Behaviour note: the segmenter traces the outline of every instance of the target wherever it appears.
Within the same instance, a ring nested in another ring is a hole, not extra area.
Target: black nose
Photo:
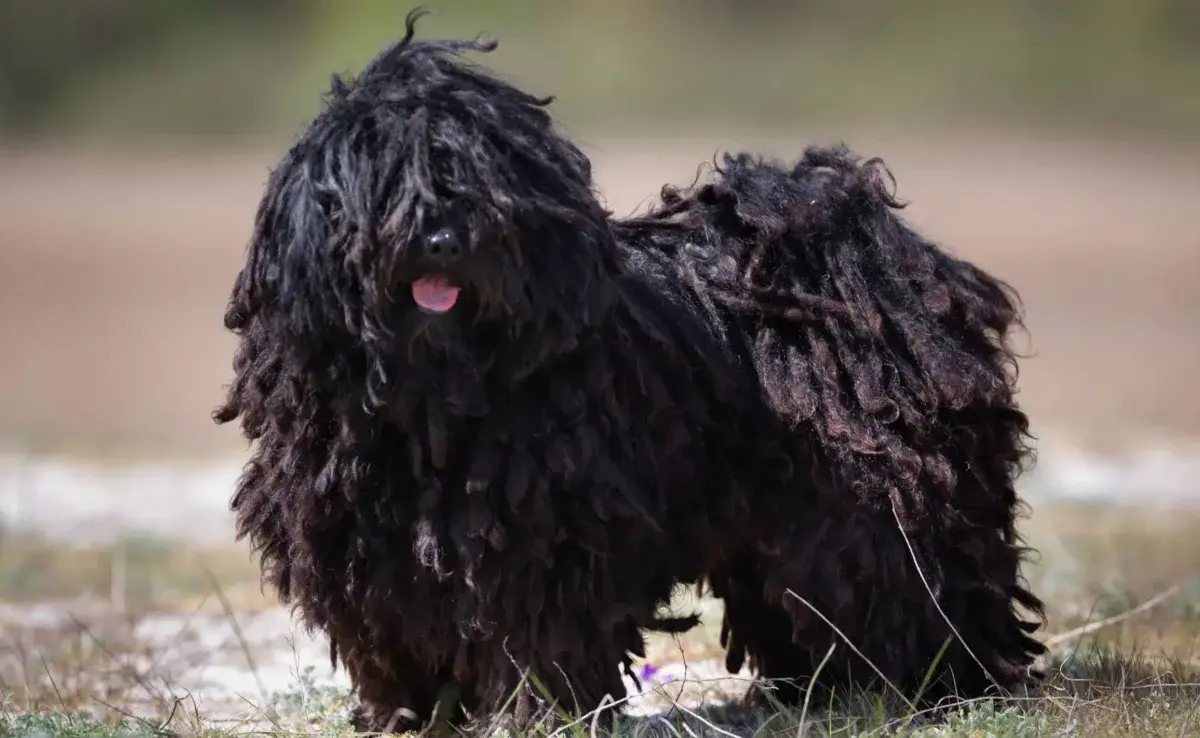
[[[432,261],[441,265],[447,265],[460,259],[463,251],[460,239],[455,231],[450,228],[442,228],[428,237],[426,243],[426,256]]]

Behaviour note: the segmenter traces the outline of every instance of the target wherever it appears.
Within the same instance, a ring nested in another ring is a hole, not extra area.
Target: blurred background
[[[1029,334],[1020,338],[1022,395],[1038,438],[1039,465],[1020,482],[1035,511],[1027,531],[1043,555],[1034,588],[1053,602],[1053,628],[1124,610],[1170,584],[1192,581],[1190,594],[1163,618],[1154,643],[1194,644],[1200,601],[1200,514],[1180,512],[1200,497],[1200,11],[1196,0],[461,0],[435,3],[420,32],[436,36],[496,35],[502,46],[484,62],[532,92],[557,95],[556,116],[590,155],[609,207],[627,215],[669,182],[686,183],[722,149],[749,147],[791,160],[810,142],[841,142],[890,163],[911,222],[952,251],[975,260],[1014,285],[1024,296]],[[237,640],[220,659],[207,635],[178,658],[206,664],[211,684],[228,690],[287,684],[294,659],[279,649],[287,618],[260,589],[246,544],[235,544],[226,501],[248,450],[234,427],[217,428],[209,418],[231,376],[232,341],[221,320],[268,170],[319,106],[333,72],[352,72],[403,31],[404,3],[385,0],[0,0],[0,632],[31,634],[16,646],[0,638],[0,685],[25,684],[30,698],[93,705],[94,675],[109,669],[72,619],[84,602],[124,610],[179,612],[219,598],[221,610],[265,607],[257,672],[249,674]],[[178,652],[180,627],[165,614],[149,628]],[[327,669],[327,653],[314,644],[311,662]],[[138,650],[147,630],[126,637]]]
[[[1041,465],[1026,480],[1028,494],[1133,497],[1142,504],[1190,498],[1200,466],[1192,444],[1200,420],[1200,4],[1189,0],[906,0],[642,0],[432,2],[421,32],[437,36],[494,35],[502,45],[485,63],[535,93],[557,95],[556,116],[594,159],[603,194],[618,213],[630,213],[668,181],[682,183],[722,148],[750,147],[791,159],[809,142],[845,141],[865,156],[882,156],[892,167],[912,221],[946,247],[993,270],[1021,291],[1029,314],[1021,392],[1039,438]],[[318,107],[332,72],[352,72],[401,32],[408,5],[392,0],[4,0],[0,5],[0,481],[4,524],[82,540],[131,530],[184,534],[230,543],[225,500],[247,450],[234,428],[217,428],[208,417],[229,378],[233,343],[220,321],[268,169]]]

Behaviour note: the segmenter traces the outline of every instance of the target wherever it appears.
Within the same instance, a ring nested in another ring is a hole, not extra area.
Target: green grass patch
[[[240,609],[272,605],[271,595],[260,590],[258,564],[245,546],[207,547],[185,547],[147,537],[127,537],[111,544],[82,547],[72,547],[34,535],[0,530],[0,602],[25,603],[53,600],[98,601],[135,611],[185,608],[212,594],[214,578]]]

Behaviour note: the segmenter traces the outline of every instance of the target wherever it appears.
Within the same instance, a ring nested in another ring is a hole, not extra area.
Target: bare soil
[[[190,456],[243,449],[235,430],[216,428],[208,417],[229,378],[233,343],[220,321],[269,165],[281,151],[177,152],[160,146],[151,151],[0,151],[0,439],[39,449],[124,450]],[[1022,365],[1023,399],[1039,427],[1065,431],[1086,442],[1105,443],[1146,435],[1194,435],[1200,428],[1200,152],[1171,151],[1148,145],[1104,145],[975,134],[924,140],[868,134],[847,138],[861,153],[885,157],[897,177],[900,196],[912,203],[906,217],[953,251],[988,267],[1019,289],[1026,303],[1030,340],[1021,346],[1034,355]],[[629,137],[587,140],[602,189],[614,209],[623,214],[657,193],[664,182],[686,183],[719,147],[750,146],[790,158],[799,153],[805,139],[708,137],[657,139]]]

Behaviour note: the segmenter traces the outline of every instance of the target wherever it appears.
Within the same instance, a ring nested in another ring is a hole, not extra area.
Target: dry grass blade
[[[201,599],[199,603],[187,617],[184,621],[178,632],[178,637],[182,637],[192,626],[208,600],[207,592]],[[155,675],[159,666],[167,653],[165,649],[154,656],[145,671],[148,674]]]
[[[891,505],[896,524],[910,554],[911,559],[924,587],[929,595],[931,602],[963,648],[978,666],[990,682],[1003,692],[1008,692],[996,680],[962,637],[957,628],[942,608],[923,571],[911,542],[905,531],[894,500]]]
[[[172,738],[177,735],[174,731],[165,730],[163,726],[169,723],[164,722],[163,725],[156,724],[155,722],[139,717],[128,711],[107,702],[97,697],[93,696],[90,698],[97,703],[114,712],[121,715],[132,722],[146,728],[158,736],[162,736],[165,738]]]
[[[272,717],[264,707],[255,704],[243,695],[238,694],[237,697],[245,703],[251,710],[255,714],[260,718],[268,722],[274,728],[278,731],[283,732],[284,728]]]
[[[161,658],[161,654],[155,658],[150,667],[143,672],[116,653],[113,649],[79,618],[73,614],[68,616],[72,623],[104,653],[116,664],[126,669],[126,673],[152,698],[164,704],[169,702],[168,697],[145,677],[155,675],[154,669]]]
[[[803,738],[807,731],[807,716],[809,711],[811,698],[813,690],[813,685],[831,657],[836,647],[836,642],[832,642],[829,648],[814,672],[809,688],[806,690],[799,719],[799,723],[797,729],[797,738]]]
[[[741,736],[723,729],[677,701],[673,701],[672,709],[678,709],[704,725],[716,733],[731,738],[742,738]],[[682,727],[691,734],[693,733],[685,722]]]
[[[46,675],[52,687],[61,707],[64,712],[69,712],[69,708],[61,692],[48,664],[44,658],[38,655]]]
[[[907,696],[892,683],[874,663],[868,658],[861,651],[841,630],[812,604],[789,588],[786,593],[796,599],[807,607],[832,629],[854,653],[862,659],[876,674],[881,680],[913,712],[918,709]]]
[[[1179,593],[1183,585],[1175,584],[1134,608],[1119,614],[1060,633],[1045,639],[1045,645],[1050,648],[1069,640],[1087,635],[1116,624],[1126,621],[1150,610]]]
[[[205,575],[209,580],[214,594],[218,599],[225,616],[229,621],[236,638],[237,638],[247,664],[250,669],[261,697],[264,703],[268,701],[270,696],[263,681],[247,640],[234,613],[233,609],[218,580],[208,567],[204,567]]]
[[[590,730],[590,738],[599,738],[599,720],[603,710],[613,702],[612,696],[606,693],[601,700],[599,705],[593,712]]]

